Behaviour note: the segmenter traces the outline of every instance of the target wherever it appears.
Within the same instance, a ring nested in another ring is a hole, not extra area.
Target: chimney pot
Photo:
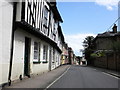
[[[113,29],[113,33],[117,33],[117,28],[116,24],[114,24]]]

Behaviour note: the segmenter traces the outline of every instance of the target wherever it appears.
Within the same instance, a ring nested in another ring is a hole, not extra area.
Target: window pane
[[[38,59],[39,54],[38,47],[38,43],[36,42],[34,42],[34,59]]]
[[[47,27],[48,15],[48,10],[45,6],[44,8],[44,25]]]
[[[44,12],[44,17],[47,18],[48,18],[48,10],[45,6],[44,8],[45,9]]]
[[[46,60],[47,62],[47,46],[45,44],[43,47],[43,60]]]

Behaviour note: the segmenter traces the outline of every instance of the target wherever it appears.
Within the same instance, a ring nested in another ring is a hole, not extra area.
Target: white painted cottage
[[[37,74],[52,70],[59,66],[60,66],[60,61],[62,50],[62,45],[64,42],[64,37],[61,30],[60,22],[63,22],[59,13],[56,6],[56,2],[52,2],[44,0],[26,0],[23,2],[19,2],[15,3],[11,2],[6,2],[5,5],[3,3],[2,6],[2,16],[0,19],[2,19],[2,25],[2,29],[0,32],[2,32],[2,38],[0,38],[2,42],[2,46],[0,46],[0,51],[2,48],[2,53],[0,53],[1,59],[2,61],[0,67],[2,64],[2,69],[0,70],[2,73],[0,76],[2,76],[0,83],[1,84],[9,82],[9,84],[14,80],[20,79],[26,76],[30,77],[33,74]]]

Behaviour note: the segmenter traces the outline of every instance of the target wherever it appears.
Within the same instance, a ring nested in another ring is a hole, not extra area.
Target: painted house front
[[[11,46],[12,38],[13,22],[13,10],[14,4],[3,0],[0,2],[0,13],[1,11],[0,18],[0,42],[1,40],[0,48],[0,52],[1,50],[0,55],[0,86],[5,83],[8,82],[9,69],[10,61]]]
[[[69,64],[74,64],[74,52],[72,48],[70,47],[68,47],[68,58]]]
[[[25,2],[18,2],[15,4],[16,8],[15,21],[13,44],[13,54],[12,63],[10,64],[11,68],[10,70],[7,64],[5,67],[8,68],[5,72],[5,73],[9,71],[12,74],[10,75],[5,76],[6,80],[5,82],[7,82],[8,76],[10,81],[10,82],[14,80],[20,79],[26,76],[31,77],[29,76],[45,72],[51,70],[55,69],[56,67],[60,66],[60,61],[62,50],[62,43],[58,44],[60,42],[62,42],[62,39],[58,31],[60,24],[58,23],[62,22],[61,16],[60,15],[58,11],[56,6],[56,2],[51,2],[44,0],[37,0],[33,0],[31,3],[31,0],[25,0]],[[10,61],[9,57],[8,60],[9,61]]]
[[[63,48],[62,52],[63,50],[61,60],[61,64],[64,65],[69,63],[68,60],[68,46],[66,42],[63,46]]]

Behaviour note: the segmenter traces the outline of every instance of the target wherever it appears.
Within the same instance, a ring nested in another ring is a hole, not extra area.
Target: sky
[[[111,27],[109,30],[108,28],[117,20],[118,16],[118,6],[116,0],[103,0],[104,2],[99,1],[101,0],[97,0],[90,2],[92,1],[87,2],[86,0],[82,1],[78,0],[74,0],[74,2],[69,0],[65,2],[62,1],[58,1],[57,4],[58,9],[63,20],[63,23],[61,23],[62,30],[65,38],[65,40],[69,47],[72,47],[73,50],[77,57],[78,56],[82,56],[82,52],[81,54],[80,50],[83,49],[82,43],[86,36],[93,36],[95,37],[98,33],[102,33],[106,31],[111,30]]]

